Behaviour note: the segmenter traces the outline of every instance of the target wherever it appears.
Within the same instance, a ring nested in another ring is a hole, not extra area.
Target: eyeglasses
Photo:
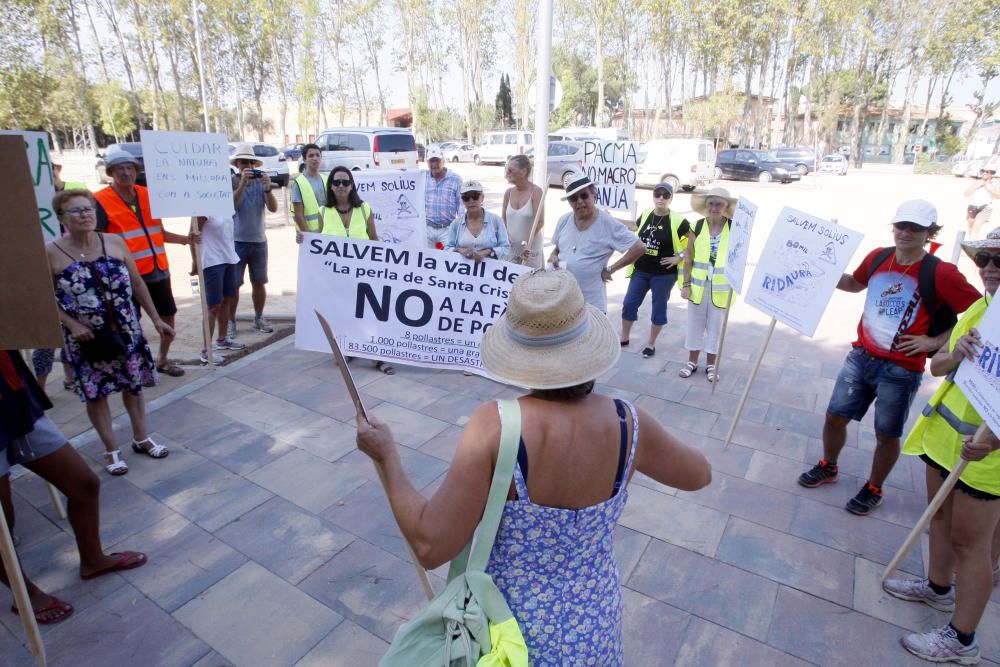
[[[482,193],[474,192],[470,192],[461,195],[462,202],[474,201],[479,199]]]
[[[894,222],[893,227],[899,231],[908,231],[914,233],[927,231],[928,228],[913,222]]]
[[[671,193],[665,190],[657,190],[653,192],[653,196],[659,198],[668,199],[672,197]]]
[[[980,251],[972,258],[977,267],[981,268],[985,268],[992,262],[995,267],[1000,268],[1000,253],[996,254],[989,253],[984,251]]]
[[[588,200],[590,197],[590,193],[588,190],[568,196],[567,200],[571,203],[575,203],[579,200],[584,201]]]
[[[86,207],[77,207],[66,209],[62,212],[78,217],[86,215],[94,214],[96,209],[91,206]]]
[[[333,186],[338,187],[348,187],[352,185],[352,181],[348,179],[332,179],[330,182]]]

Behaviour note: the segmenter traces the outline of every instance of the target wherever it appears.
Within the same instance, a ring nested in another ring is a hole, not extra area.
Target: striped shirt
[[[425,212],[427,224],[438,227],[448,226],[457,217],[461,207],[460,191],[462,182],[460,177],[451,170],[446,170],[445,174],[439,181],[428,172],[425,189]]]

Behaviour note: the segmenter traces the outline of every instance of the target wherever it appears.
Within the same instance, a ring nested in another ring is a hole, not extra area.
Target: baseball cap
[[[895,215],[891,221],[894,224],[900,222],[910,222],[918,225],[922,227],[928,228],[937,223],[938,217],[936,207],[928,201],[920,199],[906,201],[900,204]]]
[[[443,159],[443,153],[439,147],[435,146],[427,149],[425,158],[428,161],[432,159]]]
[[[471,179],[463,182],[461,186],[460,193],[464,194],[468,192],[484,192],[484,189],[482,185],[478,180]]]

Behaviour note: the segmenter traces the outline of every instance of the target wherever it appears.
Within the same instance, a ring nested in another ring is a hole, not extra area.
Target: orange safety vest
[[[110,185],[94,194],[108,216],[107,232],[118,234],[125,242],[135,262],[138,272],[143,275],[153,272],[157,264],[161,270],[168,270],[169,266],[165,249],[162,223],[160,219],[151,217],[148,192],[145,187],[136,185],[137,198],[142,222],[132,209]],[[156,264],[154,264],[154,252],[156,257]]]

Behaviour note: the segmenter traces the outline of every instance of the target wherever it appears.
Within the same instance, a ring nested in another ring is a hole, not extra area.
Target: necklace
[[[918,260],[906,265],[900,264],[900,267],[905,267],[902,273],[902,276],[907,276],[911,268],[916,265],[921,261],[918,258]],[[890,265],[888,270],[891,272],[893,268],[895,259],[895,254],[894,252],[890,260]]]
[[[338,207],[335,206],[336,210],[342,215],[351,212],[352,208],[348,207],[349,208],[343,210]]]

